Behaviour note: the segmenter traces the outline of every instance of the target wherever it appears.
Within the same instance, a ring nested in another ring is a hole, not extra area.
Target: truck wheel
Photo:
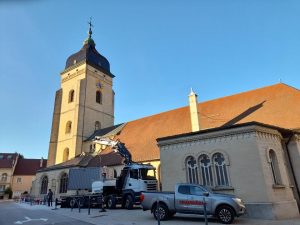
[[[158,211],[159,213],[159,217],[161,221],[166,220],[169,218],[169,211],[167,207],[165,205],[161,204],[159,206],[159,210],[157,210],[157,205],[154,206],[153,211],[153,215],[156,220],[158,220]]]
[[[233,209],[231,207],[227,206],[221,206],[217,209],[216,214],[216,215],[219,221],[224,224],[230,224],[232,223],[234,219],[234,214],[235,216]]]
[[[133,209],[133,199],[131,195],[127,195],[125,199],[125,201],[124,208],[129,210]]]
[[[111,209],[115,209],[116,207],[116,200],[115,196],[111,195],[112,196],[109,196],[106,204],[107,208]]]

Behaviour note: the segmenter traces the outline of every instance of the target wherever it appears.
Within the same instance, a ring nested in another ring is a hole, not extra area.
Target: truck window
[[[184,185],[180,185],[178,188],[178,192],[181,194],[190,194],[190,186]]]
[[[136,169],[132,169],[134,170],[130,170],[130,178],[137,179],[138,179],[138,170]]]
[[[197,196],[202,195],[204,194],[202,193],[207,191],[201,188],[202,187],[195,186],[191,186],[190,189],[190,194],[193,195],[199,195]]]
[[[156,180],[155,169],[153,169],[141,168],[140,171],[140,175],[142,180]]]

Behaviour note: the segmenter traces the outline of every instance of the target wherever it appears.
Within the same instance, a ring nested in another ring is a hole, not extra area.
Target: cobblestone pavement
[[[152,214],[148,211],[145,212],[138,208],[131,210],[120,209],[110,210],[106,210],[106,212],[99,212],[99,209],[91,209],[91,213],[92,214],[88,215],[88,209],[81,209],[81,212],[79,214],[78,209],[69,210],[71,209],[59,208],[56,210],[43,205],[31,205],[23,203],[15,203],[22,207],[33,210],[50,210],[54,213],[91,223],[97,225],[157,225],[157,221],[154,219]],[[282,220],[265,220],[251,219],[240,217],[236,218],[233,224],[250,225],[300,225],[300,217],[296,219]],[[181,214],[179,215],[175,215],[171,220],[165,221],[161,221],[161,225],[188,225],[205,224],[203,217],[192,215],[185,215]],[[217,220],[209,219],[208,225],[215,225],[219,224]]]

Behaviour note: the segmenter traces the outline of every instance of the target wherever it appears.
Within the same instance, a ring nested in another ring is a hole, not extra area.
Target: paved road
[[[49,207],[41,205],[35,205],[31,206],[24,203],[15,203],[11,202],[1,203],[0,201],[0,225],[15,225],[17,221],[23,221],[28,220],[24,217],[28,217],[31,219],[38,219],[42,218],[49,219],[46,221],[29,221],[22,224],[27,225],[92,225],[90,224],[99,225],[158,225],[149,211],[144,212],[140,209],[128,210],[120,209],[112,210],[108,210],[105,212],[101,212],[97,209],[92,209],[89,216],[86,209],[82,209],[80,214],[76,208],[71,213],[71,209],[64,209],[52,210]],[[236,225],[300,225],[300,218],[288,220],[257,220],[240,217],[235,220],[233,224]],[[191,215],[187,215],[179,214],[170,220],[161,222],[161,225],[204,225],[204,219],[199,216]],[[220,225],[217,220],[209,219],[209,225]]]
[[[17,224],[32,225],[91,225],[91,223],[86,222],[55,213],[49,209],[45,208],[37,208],[23,207],[23,205],[18,204],[11,202],[0,202],[0,225],[13,225]]]

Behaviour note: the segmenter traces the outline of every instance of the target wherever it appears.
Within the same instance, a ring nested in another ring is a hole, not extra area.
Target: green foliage
[[[12,198],[12,194],[13,194],[11,187],[7,187],[4,192],[6,194],[8,194],[10,199]]]

